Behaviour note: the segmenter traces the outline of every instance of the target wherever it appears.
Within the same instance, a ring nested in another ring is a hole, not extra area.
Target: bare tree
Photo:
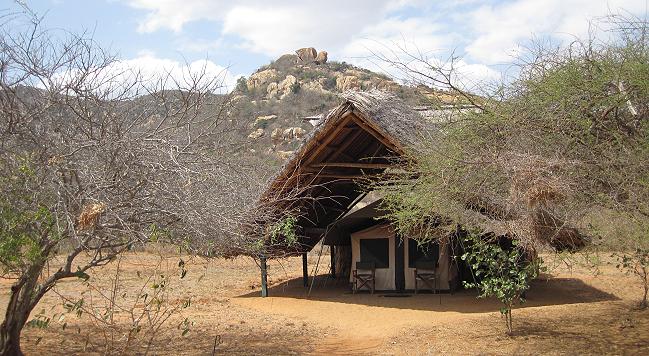
[[[216,95],[222,89],[222,77],[209,75],[204,69],[148,76],[125,66],[119,59],[104,50],[87,35],[44,29],[36,15],[24,8],[24,13],[4,15],[0,37],[0,261],[3,277],[15,279],[3,323],[0,327],[0,355],[21,354],[20,334],[31,312],[45,294],[64,278],[87,278],[92,268],[111,262],[121,253],[152,240],[172,242],[195,252],[208,254],[245,236],[238,231],[247,196],[256,196],[259,186],[252,181],[258,169],[242,163],[242,147],[237,123],[226,117],[231,107],[230,95]]]

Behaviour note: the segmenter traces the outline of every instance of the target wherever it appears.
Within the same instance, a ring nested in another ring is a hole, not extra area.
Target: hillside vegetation
[[[318,117],[322,117],[331,109],[341,102],[338,95],[348,90],[363,90],[378,89],[392,92],[412,106],[432,105],[452,103],[458,98],[450,93],[423,86],[417,87],[402,85],[385,75],[378,73],[343,62],[330,61],[317,59],[315,48],[303,48],[292,54],[286,54],[257,70],[248,77],[239,78],[234,94],[233,116],[246,123],[245,134],[251,146],[248,151],[269,161],[277,163],[287,158],[301,143],[313,126]]]

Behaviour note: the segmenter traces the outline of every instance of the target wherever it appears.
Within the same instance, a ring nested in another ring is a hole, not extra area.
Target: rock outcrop
[[[260,128],[252,132],[248,135],[248,138],[253,139],[257,139],[263,136],[264,136],[264,129]]]
[[[291,75],[287,75],[285,79],[280,82],[277,89],[281,99],[292,92],[293,88],[293,86],[297,83],[297,79],[295,76]]]
[[[396,82],[389,80],[383,80],[374,86],[377,89],[394,92],[398,91],[400,86]]]
[[[358,77],[352,75],[348,75],[346,76],[341,76],[336,79],[336,89],[342,92],[352,89],[360,89],[360,84],[358,78]]]
[[[323,64],[327,62],[328,53],[325,51],[320,51],[315,58],[314,61],[317,64]]]
[[[321,93],[326,93],[327,91],[323,88],[323,84],[319,81],[308,81],[302,84],[301,85],[301,89],[304,90],[309,90]]]
[[[281,142],[282,141],[282,137],[283,131],[281,128],[277,127],[271,132],[271,142],[272,140],[273,144],[277,144]]]
[[[270,136],[272,142],[275,146],[283,142],[289,142],[295,140],[301,140],[305,136],[307,132],[303,128],[299,127],[291,127],[284,129],[277,127],[273,129]]]
[[[281,151],[276,151],[276,154],[278,158],[282,160],[286,160],[293,156],[294,152],[295,151],[283,151],[279,150]]]
[[[316,58],[318,54],[314,47],[309,47],[307,48],[301,48],[295,51],[298,57],[298,63],[303,63],[305,64],[313,62]]]
[[[266,160],[278,161],[290,158],[296,149],[327,113],[327,110],[341,103],[338,94],[351,90],[363,90],[378,89],[392,91],[398,95],[406,97],[414,103],[429,95],[425,88],[402,87],[387,76],[357,67],[343,62],[328,61],[328,52],[309,47],[299,49],[293,54],[287,54],[264,66],[248,77],[243,87],[238,86],[235,103],[227,112],[232,123],[241,123],[246,125],[245,130],[235,132],[250,146],[246,148],[257,150],[252,152]]]
[[[277,119],[277,115],[268,115],[264,116],[258,116],[255,121],[253,125],[253,127],[265,127]]]
[[[282,138],[287,141],[290,141],[294,139],[301,139],[306,133],[306,131],[300,127],[291,127],[286,129],[285,129],[282,134]]]
[[[278,91],[278,83],[274,82],[272,82],[268,85],[267,90],[267,96],[269,99],[273,98],[277,95]]]
[[[251,91],[257,88],[259,88],[273,81],[278,75],[278,71],[274,69],[268,69],[252,74],[246,82],[247,89]]]

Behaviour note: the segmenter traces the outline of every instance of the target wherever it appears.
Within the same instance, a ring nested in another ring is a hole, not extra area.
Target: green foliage
[[[158,243],[162,242],[162,243],[171,241],[171,234],[170,230],[166,228],[162,228],[155,224],[151,224],[149,227],[149,237],[148,242],[154,243]]]
[[[649,213],[649,120],[649,47],[646,23],[613,19],[620,27],[611,31],[606,39],[594,39],[572,43],[568,49],[539,50],[520,60],[523,64],[517,78],[485,93],[478,103],[481,107],[475,110],[458,110],[453,117],[440,123],[441,133],[416,149],[402,184],[382,188],[388,207],[388,216],[402,232],[424,227],[437,213],[465,226],[480,226],[494,217],[478,214],[481,207],[467,209],[468,203],[475,200],[499,206],[519,219],[512,220],[511,231],[518,232],[517,238],[538,245],[551,245],[556,231],[543,231],[544,223],[535,218],[541,211],[563,219],[557,226],[588,226],[583,219],[594,211],[608,210],[634,216],[636,231],[646,224]],[[611,233],[602,240],[612,246],[627,245],[627,235]],[[649,244],[646,233],[640,246]],[[593,232],[583,228],[582,233],[589,235]]]
[[[37,314],[32,320],[28,321],[25,325],[25,327],[32,328],[45,329],[49,327],[52,320],[51,318],[43,314]]]
[[[298,76],[298,80],[307,82],[316,80],[323,75],[322,74],[322,73],[318,71],[312,70],[304,70],[299,72]]]
[[[243,94],[247,94],[248,93],[248,89],[246,81],[246,77],[242,76],[237,79],[235,89],[238,92]]]
[[[283,218],[274,224],[270,229],[271,243],[278,243],[280,238],[283,238],[283,242],[288,246],[293,246],[298,242],[297,231],[297,218],[291,215],[290,215]]]
[[[301,87],[299,82],[296,82],[292,84],[290,88],[291,93],[296,94],[299,92]]]
[[[471,267],[475,278],[475,282],[465,282],[465,287],[479,289],[479,298],[496,297],[504,306],[499,310],[505,317],[508,331],[510,334],[513,330],[511,313],[513,305],[517,302],[522,303],[526,302],[523,295],[529,289],[531,280],[537,277],[540,267],[540,260],[529,261],[514,240],[512,249],[504,249],[494,241],[484,240],[478,233],[471,233],[465,240],[465,253],[460,257]]]
[[[0,261],[4,273],[21,271],[32,263],[42,263],[47,256],[42,256],[41,245],[43,236],[55,241],[58,237],[55,226],[55,218],[49,209],[40,198],[39,193],[29,194],[30,190],[38,192],[40,184],[34,168],[29,158],[21,157],[15,162],[1,162],[8,171],[0,177],[0,184],[3,194],[0,195]]]
[[[326,67],[331,71],[336,72],[343,72],[348,69],[352,68],[352,66],[345,62],[329,61],[326,63]]]
[[[327,76],[323,83],[323,89],[331,91],[335,90],[336,86],[336,79],[338,79],[334,76]]]

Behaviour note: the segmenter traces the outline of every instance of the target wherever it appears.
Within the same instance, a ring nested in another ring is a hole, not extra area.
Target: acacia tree
[[[598,243],[624,250],[646,249],[649,239],[646,234],[649,215],[649,105],[649,46],[646,20],[621,16],[611,16],[596,22],[598,29],[589,38],[551,49],[543,46],[530,47],[521,58],[516,76],[503,83],[470,85],[464,82],[456,58],[441,64],[418,53],[401,52],[378,56],[381,61],[391,65],[412,81],[448,91],[456,96],[457,109],[438,119],[439,132],[420,148],[407,170],[416,172],[417,179],[403,179],[400,185],[384,188],[387,204],[397,228],[406,232],[426,225],[440,214],[458,222],[500,235],[516,236],[522,247],[533,252],[549,246],[572,250],[583,247],[583,232],[603,237]],[[618,233],[622,224],[635,232],[631,235]],[[605,225],[617,226],[606,235],[599,234]],[[607,219],[613,213],[621,218]]]
[[[4,15],[0,35],[0,262],[2,277],[14,279],[4,320],[0,328],[0,355],[21,354],[20,334],[35,306],[61,279],[86,278],[93,268],[110,262],[123,252],[154,239],[167,241],[207,253],[217,252],[226,244],[248,245],[237,231],[247,196],[255,196],[257,186],[248,182],[258,168],[242,164],[236,122],[225,118],[230,106],[229,95],[215,95],[222,86],[222,77],[209,75],[204,67],[179,73],[166,72],[150,77],[127,67],[120,60],[103,49],[88,36],[42,28],[40,19],[25,9],[26,15]]]

